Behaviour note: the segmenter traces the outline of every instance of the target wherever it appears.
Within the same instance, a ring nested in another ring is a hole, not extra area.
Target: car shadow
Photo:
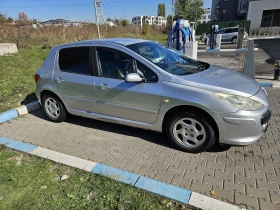
[[[29,103],[34,102],[38,100],[35,93],[34,92],[30,94],[29,94],[26,96],[25,97],[20,103],[21,105],[25,105]]]
[[[75,125],[90,128],[96,129],[102,131],[109,132],[117,134],[139,138],[145,141],[147,141],[172,149],[180,151],[181,150],[177,148],[161,133],[149,130],[146,130],[113,123],[107,122],[81,117],[72,115],[68,115],[66,121],[66,123],[74,124]],[[214,153],[224,152],[232,147],[228,146],[227,146],[216,144],[209,150],[209,152]],[[36,111],[31,113],[33,116],[49,121],[48,117],[45,114],[42,109]]]

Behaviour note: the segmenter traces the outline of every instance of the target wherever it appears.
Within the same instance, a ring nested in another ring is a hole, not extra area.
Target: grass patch
[[[163,209],[185,210],[196,209],[196,208],[179,204],[163,197],[138,189],[132,186],[121,183],[100,175],[96,175],[39,158],[2,147],[0,149],[0,210],[17,209],[108,209],[154,209],[158,210]],[[70,177],[62,182],[59,178],[66,174]]]
[[[31,95],[35,89],[34,75],[37,70],[40,66],[48,54],[50,49],[43,49],[39,47],[33,47],[29,48],[23,48],[19,49],[18,55],[10,56],[0,56],[0,79],[1,77],[0,86],[0,113],[9,109],[17,107],[21,104],[27,103],[31,100],[37,100]]]

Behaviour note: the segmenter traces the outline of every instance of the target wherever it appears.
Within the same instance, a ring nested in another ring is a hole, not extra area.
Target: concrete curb
[[[267,82],[259,82],[260,86],[265,87],[271,87],[272,88],[273,87],[273,83]]]
[[[270,37],[264,37],[266,36],[252,38],[250,38],[256,40],[267,39],[279,39],[280,37],[280,35],[276,35],[278,36]]]
[[[40,104],[37,100],[36,102],[33,102],[26,105],[21,106],[15,109],[18,113],[18,115],[23,115],[28,114],[28,113],[36,110],[40,108]]]
[[[243,48],[239,49],[217,49],[209,50],[211,49],[202,50],[198,50],[198,52],[203,53],[214,53],[229,52],[247,52],[247,48]],[[258,48],[254,48],[254,51],[258,51],[260,49]]]
[[[258,77],[257,76],[256,80],[261,86],[266,87],[276,88],[280,88],[280,81],[276,80],[269,79],[265,79]]]
[[[157,194],[164,196],[168,198],[206,210],[226,210],[240,210],[240,208],[234,205],[217,200],[213,198],[209,197],[175,186],[168,184],[136,174],[101,164],[91,161],[89,161],[79,158],[50,150],[30,144],[9,139],[8,138],[0,137],[0,145],[5,145],[9,148],[13,149],[47,159],[63,164],[76,168],[90,172],[96,174],[102,175],[124,183],[129,184],[141,189]]]
[[[30,112],[34,111],[40,108],[40,105],[38,101],[36,101],[28,104],[2,113],[0,113],[0,124],[10,120],[18,117],[19,116],[27,114]]]

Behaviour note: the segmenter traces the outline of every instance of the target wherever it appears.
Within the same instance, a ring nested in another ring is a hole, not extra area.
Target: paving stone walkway
[[[227,147],[215,146],[211,151],[199,154],[190,154],[179,151],[172,146],[162,134],[154,132],[72,116],[66,122],[58,124],[49,122],[41,109],[30,114],[0,125],[0,136],[26,142],[67,154],[105,164],[178,186],[209,196],[211,190],[215,190],[217,194],[216,198],[231,203],[250,209],[261,210],[280,210],[280,204],[280,89],[267,89],[270,97],[273,115],[267,132],[260,141],[252,145],[244,147]]]

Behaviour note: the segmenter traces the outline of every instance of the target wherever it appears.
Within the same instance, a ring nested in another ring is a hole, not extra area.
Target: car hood
[[[214,65],[210,65],[209,68],[201,72],[189,75],[179,76],[181,75],[173,75],[173,82],[184,85],[192,86],[198,88],[204,89],[215,92],[222,92],[231,94],[235,94],[242,95],[248,97],[256,94],[260,90],[260,85],[256,81],[245,75],[234,71],[229,69],[223,68],[219,66]]]

